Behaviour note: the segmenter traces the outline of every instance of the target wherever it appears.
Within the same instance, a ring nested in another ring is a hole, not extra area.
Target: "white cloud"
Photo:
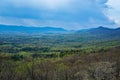
[[[108,16],[113,13],[116,15],[120,15],[119,14],[115,14],[114,11],[110,12],[110,14],[108,14],[111,9],[107,10],[106,14],[104,14],[103,12],[106,7],[105,3],[109,0],[1,0],[0,3],[0,24],[7,24],[22,25],[39,26],[54,26],[63,27],[69,29],[77,29],[81,28],[95,27],[102,25],[112,25],[112,22],[109,19],[116,21],[114,22],[119,23],[119,21],[116,16]],[[111,6],[110,3],[107,3],[107,5]],[[110,18],[108,19],[106,16],[106,15]],[[114,0],[110,0],[112,1]]]
[[[114,21],[117,25],[120,25],[120,0],[107,0],[109,1],[105,4],[110,8],[107,10],[106,9],[106,14],[110,20]]]

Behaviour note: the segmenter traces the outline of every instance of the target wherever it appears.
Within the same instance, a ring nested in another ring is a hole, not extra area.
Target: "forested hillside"
[[[73,32],[68,31],[57,33],[53,31],[49,33],[35,33],[22,33],[14,32],[9,34],[9,33],[0,32],[0,80],[120,80],[120,30],[119,28],[115,29],[111,29],[103,27],[97,27],[99,28],[85,29],[87,30],[71,31]]]

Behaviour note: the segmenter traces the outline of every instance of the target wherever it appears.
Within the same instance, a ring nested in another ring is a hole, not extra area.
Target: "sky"
[[[87,28],[91,28],[100,26],[104,26],[108,27],[113,28],[119,27],[120,23],[120,0],[0,0],[0,24],[11,25],[18,25],[26,26],[43,27],[48,26],[59,27],[71,30],[83,29]]]

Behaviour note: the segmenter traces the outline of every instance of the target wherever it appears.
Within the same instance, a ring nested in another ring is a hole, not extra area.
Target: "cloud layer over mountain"
[[[31,26],[49,26],[62,27],[68,29],[77,29],[84,28],[93,27],[101,25],[109,26],[117,24],[120,24],[119,21],[120,21],[118,17],[120,12],[119,5],[119,0],[1,0],[0,5],[0,24],[20,25]],[[109,8],[112,7],[114,8]],[[115,4],[112,4],[113,3]]]

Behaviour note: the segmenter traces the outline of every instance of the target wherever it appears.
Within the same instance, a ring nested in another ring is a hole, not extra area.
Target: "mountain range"
[[[33,27],[19,26],[5,25],[0,25],[0,34],[3,33],[1,34],[6,33],[6,34],[9,33],[9,34],[16,33],[26,33],[31,34],[46,33],[62,33],[69,32],[73,32],[73,31],[69,31],[62,28],[48,27]],[[116,35],[120,35],[120,28],[113,29],[104,27],[103,26],[99,26],[101,27],[95,28],[86,29],[74,31],[76,33],[81,34],[104,34],[102,35],[107,34]]]
[[[10,34],[15,33],[26,33],[31,34],[44,33],[58,33],[65,32],[68,31],[62,28],[48,27],[50,26],[44,27],[33,27],[19,26],[5,25],[0,25],[0,33],[12,33]]]
[[[103,27],[104,26],[100,26],[97,28],[93,28],[82,30],[78,30],[77,33],[82,33],[86,34],[84,33],[92,34],[96,34],[97,35],[98,34],[103,35],[101,34],[105,35],[103,34],[109,34],[120,35],[120,28],[115,28],[115,29]]]

